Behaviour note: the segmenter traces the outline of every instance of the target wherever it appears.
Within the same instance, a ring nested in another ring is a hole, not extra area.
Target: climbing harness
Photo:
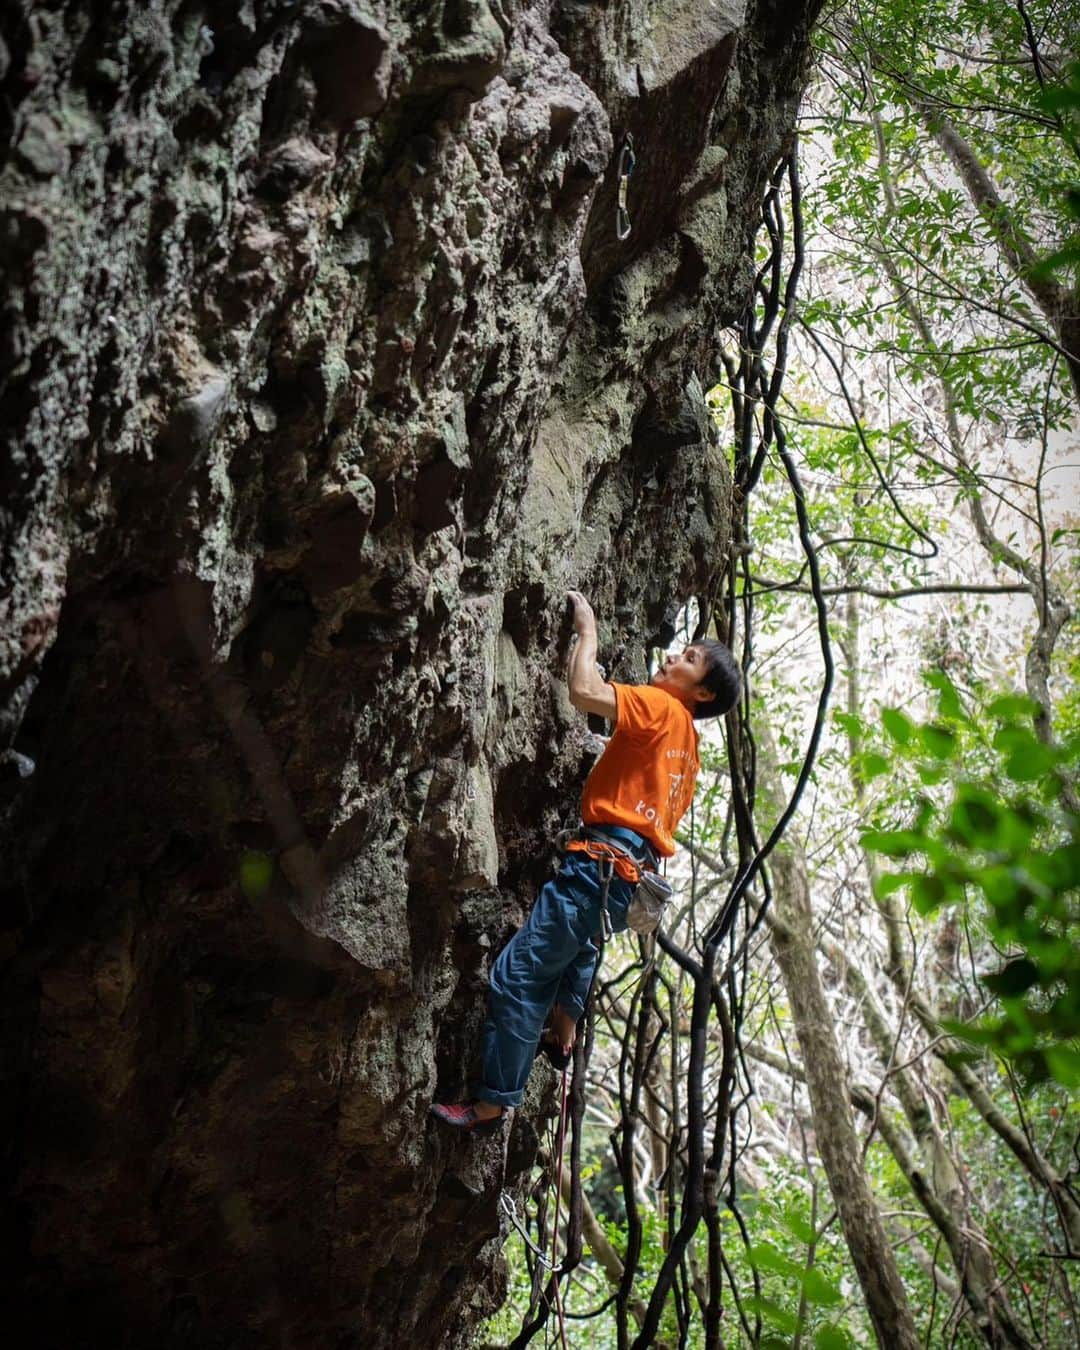
[[[634,170],[636,159],[634,152],[632,134],[626,132],[619,154],[618,169],[618,193],[616,211],[616,236],[621,241],[627,239],[631,232],[631,224],[627,204],[629,180]]]
[[[636,884],[641,874],[641,864],[625,849],[589,831],[588,826],[578,830],[565,830],[559,833],[554,842],[559,853],[582,852],[596,861],[609,860],[613,862],[615,875],[632,884]]]
[[[600,908],[605,940],[614,934],[606,901],[614,874],[634,886],[626,915],[627,925],[631,930],[644,935],[654,932],[661,922],[667,905],[675,894],[670,882],[653,867],[643,864],[628,851],[585,828],[578,831],[563,831],[557,836],[556,847],[561,853],[582,852],[597,862],[601,884]]]

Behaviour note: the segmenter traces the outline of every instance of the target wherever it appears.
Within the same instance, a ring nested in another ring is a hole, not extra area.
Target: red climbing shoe
[[[545,1031],[540,1040],[538,1050],[545,1055],[556,1069],[560,1071],[565,1070],[571,1062],[573,1051],[572,1045],[565,1045],[559,1042],[550,1029]]]
[[[488,1118],[480,1118],[472,1104],[447,1104],[433,1103],[429,1109],[438,1119],[452,1128],[479,1133],[494,1133],[500,1126],[505,1113],[501,1111],[498,1115]]]

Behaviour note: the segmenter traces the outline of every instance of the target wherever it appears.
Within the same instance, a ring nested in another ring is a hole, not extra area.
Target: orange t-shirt
[[[674,830],[691,803],[698,769],[697,736],[689,709],[674,696],[655,686],[612,684],[617,706],[615,730],[607,746],[587,778],[582,795],[582,820],[587,824],[613,824],[627,827],[648,838],[662,856],[671,857],[675,851]]]

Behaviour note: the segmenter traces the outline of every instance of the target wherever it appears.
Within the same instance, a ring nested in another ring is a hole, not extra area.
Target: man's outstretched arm
[[[597,637],[595,617],[588,601],[579,591],[568,591],[568,596],[574,608],[574,627],[578,639],[571,651],[568,666],[569,697],[574,707],[583,712],[596,714],[614,722],[618,713],[614,688],[604,681],[596,665],[597,651]]]

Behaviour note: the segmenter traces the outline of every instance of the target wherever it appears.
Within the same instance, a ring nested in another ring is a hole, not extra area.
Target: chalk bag
[[[656,872],[644,871],[632,895],[626,915],[628,927],[639,934],[649,934],[655,931],[661,922],[666,907],[674,895],[674,891],[667,878]]]

